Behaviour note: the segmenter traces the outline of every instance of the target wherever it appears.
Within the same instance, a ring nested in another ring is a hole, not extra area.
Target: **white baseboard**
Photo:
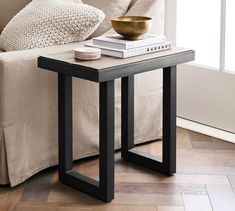
[[[177,126],[180,127],[190,130],[207,135],[213,137],[227,141],[233,143],[235,143],[235,134],[215,128],[205,125],[195,122],[178,117],[177,118]]]

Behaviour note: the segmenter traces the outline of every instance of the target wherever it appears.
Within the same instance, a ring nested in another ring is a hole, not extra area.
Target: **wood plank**
[[[230,184],[235,185],[235,175],[231,176],[228,176],[228,177]]]
[[[198,150],[178,150],[177,164],[178,166],[183,165],[203,165],[201,166],[211,165],[226,166],[228,165],[235,166],[235,155],[234,157],[235,151],[233,150],[209,150],[205,149],[205,150],[200,149]]]
[[[88,206],[76,206],[72,204],[68,204],[58,203],[55,204],[51,203],[28,203],[22,202],[24,203],[18,203],[14,211],[50,211],[92,211],[92,209]]]
[[[223,140],[218,139],[207,136],[196,132],[190,131],[188,132],[193,145],[193,148],[196,149],[207,149],[212,150],[214,149],[219,150],[217,149],[226,150],[235,150],[235,145],[231,143],[223,141]]]
[[[157,211],[185,211],[185,210],[184,206],[157,206]]]
[[[214,211],[234,211],[235,209],[235,196],[232,190],[230,185],[207,185],[207,188],[211,203]]]
[[[155,156],[161,156],[162,154],[163,141],[162,140],[158,140],[149,144],[149,153]]]
[[[154,205],[155,206],[143,205],[109,205],[105,204],[105,205],[96,206],[94,207],[93,205],[92,211],[122,211],[120,210],[127,211],[156,211],[156,206]]]
[[[122,161],[124,166],[126,167],[124,171],[118,171],[120,172],[135,173],[140,173],[145,172],[147,174],[153,174],[157,175],[162,176],[162,174],[157,172],[150,169],[145,168],[141,166],[128,162],[124,161]]]
[[[212,211],[212,209],[209,198],[207,195],[183,195],[183,197],[185,208],[186,211]]]
[[[81,192],[68,186],[64,185],[58,181],[58,182],[54,184],[48,196],[48,202],[52,202],[59,203],[59,202],[66,203],[87,204],[92,205],[99,205],[103,203],[99,200],[95,198]]]
[[[126,204],[145,205],[159,205],[164,206],[162,205],[173,206],[183,206],[183,202],[182,195],[168,194],[152,194],[134,193],[116,193],[115,195],[115,199],[110,203],[113,204]]]
[[[2,200],[4,194],[8,189],[4,186],[0,186],[0,201],[1,203],[1,198]]]
[[[156,206],[136,205],[114,205],[106,204],[94,206],[92,205],[82,205],[67,203],[18,203],[16,207],[15,211],[33,211],[31,210],[38,211],[87,211],[118,211],[122,210],[127,211],[156,211]]]
[[[2,192],[2,195],[0,201],[0,211],[13,211],[15,208],[16,204],[20,201],[22,194],[24,186],[22,185],[14,188],[8,189]]]
[[[185,149],[192,150],[193,148],[192,143],[190,138],[188,130],[186,130],[182,128],[177,128],[177,149],[182,149],[187,150]]]
[[[120,152],[116,153],[115,158],[115,170],[116,188],[115,199],[110,203],[106,204],[74,189],[61,184],[58,180],[57,167],[52,174],[49,169],[33,177],[15,188],[10,188],[7,186],[0,186],[0,210],[34,211],[52,211],[56,210],[61,211],[73,211],[77,210],[86,211],[106,211],[126,210],[147,211],[184,211],[184,205],[190,211],[195,209],[199,206],[198,210],[206,209],[210,210],[208,203],[208,196],[212,203],[214,211],[226,211],[235,210],[235,200],[234,196],[235,190],[235,152],[232,147],[225,142],[201,135],[196,134],[193,138],[194,148],[192,147],[191,138],[188,131],[183,129],[177,129],[178,150],[177,157],[178,163],[176,176],[169,177],[133,164],[123,161],[120,157]],[[75,162],[75,167],[84,174],[98,178],[99,159],[95,158]],[[157,155],[161,155],[161,140],[137,147],[141,150]]]
[[[153,155],[158,156],[162,155],[162,140],[155,140],[157,141],[150,142],[150,143],[146,145],[146,144],[144,145],[136,146],[135,149],[148,153],[152,154]]]
[[[131,193],[150,194],[173,194],[177,195],[184,194],[191,194],[198,195],[207,194],[206,190],[205,185],[197,184],[184,184],[164,183],[161,184],[157,183],[116,183],[115,189],[117,193]]]
[[[208,175],[235,175],[235,166],[231,166],[227,165],[228,166],[222,165],[195,165],[191,164],[193,165],[188,164],[190,165],[178,165],[177,168],[177,173],[180,174],[191,174],[195,175],[199,174]]]
[[[22,202],[26,201],[31,202],[46,202],[49,194],[50,189],[52,185],[52,175],[54,174],[55,170],[48,169],[48,170],[41,172],[28,180],[25,186],[21,200]]]
[[[168,195],[163,192],[165,194],[149,194],[151,193],[146,194],[135,192],[137,193],[130,193],[116,192],[115,195],[115,199],[110,203],[112,204],[116,204],[121,205],[119,204],[138,205],[182,205],[183,203],[182,196],[178,194],[179,195],[171,194]],[[80,192],[71,188],[61,184],[56,184],[58,185],[54,186],[50,192],[48,199],[48,202],[59,203],[59,202],[68,203],[74,203],[82,205],[82,204],[93,205],[97,206],[102,204],[104,203],[94,198]]]
[[[89,158],[74,162],[74,170],[79,171],[80,173],[85,175],[94,179],[98,179],[99,169],[99,161],[98,157],[93,157],[95,158]],[[128,171],[129,166],[128,163],[121,159],[121,155],[120,151],[119,151],[115,153],[115,172],[124,172]],[[148,144],[146,148],[150,148],[148,146]]]
[[[173,176],[169,177],[164,175],[148,174],[144,172],[140,173],[116,173],[115,176],[115,181],[118,182],[139,183],[165,183],[186,184],[229,184],[229,182],[226,176],[224,175],[194,175],[180,174],[176,174]]]
[[[229,181],[234,194],[235,194],[235,176],[228,176]]]

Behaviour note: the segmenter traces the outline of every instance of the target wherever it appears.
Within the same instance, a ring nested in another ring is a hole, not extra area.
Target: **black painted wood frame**
[[[63,183],[93,196],[106,202],[111,201],[114,197],[114,80],[100,83],[100,89],[99,93],[100,99],[100,135],[99,139],[100,145],[99,180],[99,182],[83,175],[73,170],[73,155],[72,132],[72,76],[62,74],[58,74],[58,87],[59,121],[59,180]]]
[[[55,59],[46,57],[38,57],[38,67],[53,71],[58,73],[58,95],[59,109],[58,113],[59,117],[59,178],[63,183],[93,196],[106,202],[111,201],[114,197],[114,79],[118,78],[122,78],[122,122],[121,126],[122,132],[122,158],[126,160],[162,173],[168,175],[174,174],[176,170],[176,65],[194,60],[195,52],[191,50],[185,52],[138,62],[119,66],[103,70],[98,70],[75,64],[72,64]],[[74,171],[73,167],[72,124],[72,76],[92,81],[99,82],[100,112],[100,135],[99,139],[100,147],[99,182]],[[134,147],[134,75],[152,70],[163,68],[163,153],[162,160],[145,153],[137,151]]]
[[[72,123],[72,76],[58,74],[58,89],[59,111],[59,178],[61,182],[82,191],[106,202],[111,201],[114,197],[114,80],[100,83],[100,155],[99,182],[74,171],[73,168]],[[174,174],[176,170],[176,66],[164,68],[163,73],[163,160],[159,159],[151,155],[134,150],[134,75],[122,78],[122,117],[121,121],[122,149],[121,154],[123,159],[168,175]]]
[[[122,158],[128,161],[142,166],[162,173],[168,175],[173,175],[176,171],[176,66],[172,66],[163,69],[163,152],[162,159],[143,152],[138,151],[134,149],[134,75],[122,78],[122,98],[121,131],[122,148],[121,152]]]

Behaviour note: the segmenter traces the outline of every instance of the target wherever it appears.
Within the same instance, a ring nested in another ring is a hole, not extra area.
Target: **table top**
[[[102,56],[100,60],[88,61],[82,61],[74,59],[74,52],[72,51],[61,52],[59,53],[47,55],[43,55],[38,58],[38,66],[44,69],[50,70],[56,72],[81,78],[97,82],[101,82],[115,79],[116,78],[124,77],[132,74],[136,74],[162,68],[184,63],[194,60],[195,54],[194,50],[176,47],[173,47],[172,49],[129,58],[125,59],[115,58],[116,57]]]

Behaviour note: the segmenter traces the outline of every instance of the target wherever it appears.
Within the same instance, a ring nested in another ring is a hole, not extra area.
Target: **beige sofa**
[[[57,75],[51,72],[42,70],[37,68],[37,57],[42,54],[46,54],[73,49],[83,43],[74,43],[61,46],[55,46],[46,48],[20,51],[16,52],[0,52],[0,184],[9,184],[15,186],[41,170],[57,164]],[[98,87],[96,83],[90,82],[84,80],[74,79],[74,100],[73,104],[74,110],[74,159],[78,159],[83,157],[98,154]],[[135,142],[138,143],[156,139],[161,137],[162,81],[161,71],[156,71],[139,75],[135,77],[136,86],[135,99]],[[137,0],[130,8],[127,15],[147,15],[154,17],[153,33],[163,33],[163,22],[164,0]],[[0,32],[14,14],[20,10],[30,0],[1,0],[0,5]],[[116,113],[115,128],[116,132],[115,147],[120,149],[120,80],[116,81],[115,109]]]

